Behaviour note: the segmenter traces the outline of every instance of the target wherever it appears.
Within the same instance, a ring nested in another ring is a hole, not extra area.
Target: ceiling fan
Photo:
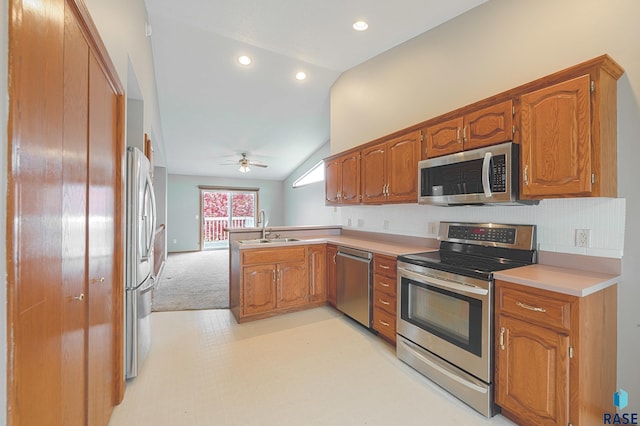
[[[269,166],[266,164],[254,161],[250,161],[247,157],[247,153],[242,153],[240,159],[234,162],[221,163],[221,165],[238,165],[239,169],[238,170],[242,173],[246,173],[250,171],[250,166],[260,167],[265,168]]]

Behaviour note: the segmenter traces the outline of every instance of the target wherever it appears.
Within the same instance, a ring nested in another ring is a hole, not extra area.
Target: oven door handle
[[[489,291],[490,290],[467,284],[460,284],[453,282],[447,281],[428,275],[418,274],[404,269],[400,270],[400,275],[410,278],[418,282],[428,284],[443,289],[468,294],[484,296],[488,295]]]
[[[490,181],[489,177],[490,175],[490,166],[491,162],[492,154],[491,152],[486,152],[484,156],[482,167],[482,184],[485,197],[490,198],[492,195]]]

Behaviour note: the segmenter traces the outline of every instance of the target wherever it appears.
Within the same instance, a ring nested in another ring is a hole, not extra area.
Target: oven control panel
[[[495,242],[509,244],[514,244],[515,240],[516,230],[513,228],[494,228],[474,226],[449,226],[448,238],[463,240],[491,242]]]
[[[536,248],[536,225],[508,224],[484,223],[444,222],[440,222],[438,240],[456,243],[507,248],[511,249],[532,250]]]

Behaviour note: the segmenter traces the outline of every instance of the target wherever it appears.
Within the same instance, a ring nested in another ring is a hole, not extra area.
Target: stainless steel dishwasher
[[[372,254],[365,251],[344,247],[339,247],[336,258],[337,270],[337,306],[338,310],[369,328],[371,323],[371,268]]]

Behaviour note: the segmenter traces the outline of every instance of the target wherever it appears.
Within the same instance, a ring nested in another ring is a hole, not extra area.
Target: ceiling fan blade
[[[265,168],[269,166],[267,165],[262,163],[252,162],[250,161],[248,164],[251,166],[260,167]]]

